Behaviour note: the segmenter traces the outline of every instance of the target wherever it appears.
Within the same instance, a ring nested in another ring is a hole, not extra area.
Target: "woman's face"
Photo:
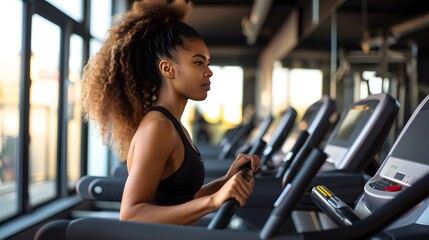
[[[184,47],[177,50],[174,64],[175,68],[175,75],[173,81],[177,93],[188,99],[196,100],[198,101],[206,99],[207,93],[210,89],[210,78],[214,73],[209,69],[210,57],[208,49],[203,40],[199,39],[184,39]]]

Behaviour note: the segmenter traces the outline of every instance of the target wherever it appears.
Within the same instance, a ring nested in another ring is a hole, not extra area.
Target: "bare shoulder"
[[[174,150],[177,142],[178,137],[173,124],[166,116],[159,112],[152,111],[147,113],[140,123],[138,128],[133,138],[128,156],[128,167],[130,171],[132,165],[136,162],[148,164],[153,164],[163,162],[165,163]]]
[[[158,145],[162,142],[164,147],[168,147],[164,144],[173,144],[176,140],[176,133],[174,125],[165,115],[159,112],[155,111],[149,111],[145,116],[140,123],[138,128],[134,137],[134,141],[143,141],[147,144],[153,143]],[[149,138],[151,143],[148,143]]]
[[[140,123],[138,130],[142,130],[163,131],[172,132],[170,131],[174,130],[174,126],[170,119],[169,119],[163,114],[157,111],[152,111],[147,113]]]

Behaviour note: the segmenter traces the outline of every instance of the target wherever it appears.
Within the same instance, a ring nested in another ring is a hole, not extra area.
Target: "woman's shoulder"
[[[169,137],[174,137],[176,131],[174,131],[175,129],[174,125],[171,121],[170,119],[160,112],[156,111],[150,111],[145,115],[141,121],[137,130],[136,135],[137,136],[142,134],[146,136],[149,135],[159,136],[163,138]]]
[[[165,115],[162,113],[158,111],[151,111],[147,112],[141,121],[139,127],[148,127],[146,126],[155,127],[173,127],[174,129],[174,126],[170,119]]]
[[[136,151],[141,152],[151,153],[160,151],[165,152],[173,151],[177,141],[178,137],[173,125],[170,120],[159,112],[152,111],[147,113],[141,121],[132,139],[130,148],[131,152],[128,157],[130,162],[134,161],[133,157]],[[142,154],[138,154],[139,156],[143,156]]]

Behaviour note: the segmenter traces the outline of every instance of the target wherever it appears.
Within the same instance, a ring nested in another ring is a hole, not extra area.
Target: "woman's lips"
[[[202,84],[202,86],[205,90],[206,88],[206,91],[209,91],[210,89],[210,83],[204,83],[206,84]]]

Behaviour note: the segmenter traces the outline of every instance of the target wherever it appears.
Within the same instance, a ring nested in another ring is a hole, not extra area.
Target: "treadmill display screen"
[[[391,155],[395,157],[427,165],[429,165],[429,103],[420,110],[420,111],[416,116],[412,123],[402,137],[394,149]]]
[[[405,175],[405,174],[397,172],[394,177],[396,179],[400,180],[400,181],[404,179]]]
[[[378,100],[368,100],[352,106],[348,111],[346,115],[343,119],[339,124],[340,124],[339,128],[331,142],[332,144],[337,145],[344,147],[348,147],[352,145],[361,132],[373,113],[376,107],[379,102]]]

